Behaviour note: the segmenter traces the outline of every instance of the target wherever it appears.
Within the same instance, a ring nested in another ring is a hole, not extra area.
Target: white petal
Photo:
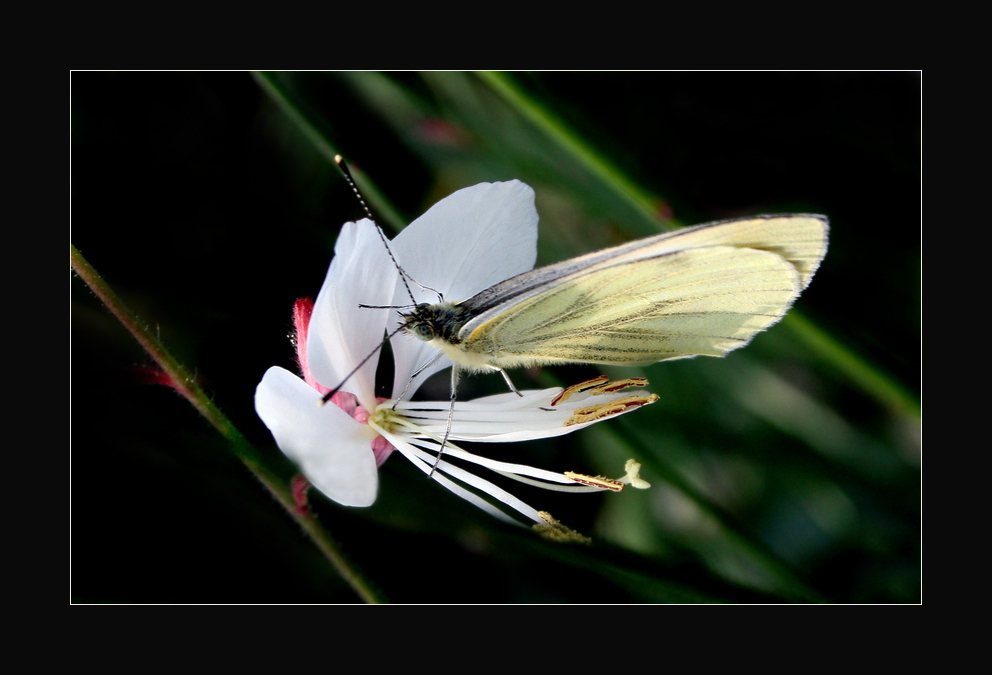
[[[396,280],[398,274],[372,222],[366,219],[355,223],[345,223],[335,245],[335,254],[315,303],[308,335],[308,359],[311,372],[319,383],[330,388],[338,387],[352,370],[381,344],[390,310],[359,307],[359,303],[382,306],[391,304]],[[374,392],[375,372],[378,361],[378,354],[369,359],[348,381],[344,389],[356,395],[364,407],[370,410],[375,407]]]
[[[538,216],[534,202],[534,191],[524,183],[514,180],[500,183],[483,183],[457,191],[438,202],[401,232],[393,242],[394,251],[406,271],[420,282],[442,291],[448,300],[463,300],[496,283],[516,274],[532,269],[536,259],[537,230]],[[423,299],[437,301],[426,293]]]
[[[538,216],[534,202],[534,191],[524,183],[513,180],[500,183],[484,183],[460,190],[438,202],[401,232],[393,242],[394,253],[405,271],[420,283],[442,292],[447,301],[462,301],[499,282],[533,268],[536,258]],[[402,390],[413,371],[433,358],[435,350],[409,335],[401,334],[392,340],[397,365],[394,383],[394,394]],[[417,302],[437,303],[437,295],[410,284]],[[448,358],[444,358],[418,377],[412,391],[430,375],[450,365]],[[400,283],[393,300],[394,305],[407,305],[411,300]],[[390,326],[398,325],[399,317],[395,315],[389,322]]]
[[[514,442],[554,437],[574,432],[604,419],[599,418],[584,422],[566,425],[580,408],[606,404],[617,399],[638,395],[648,396],[649,392],[641,390],[624,390],[609,394],[592,396],[584,392],[574,395],[567,401],[551,409],[551,401],[563,391],[560,387],[541,390],[524,390],[521,397],[512,392],[456,402],[449,439],[456,441],[495,442]],[[403,401],[397,404],[397,410],[422,429],[439,437],[444,436],[450,402]],[[608,417],[634,411],[636,406]]]
[[[280,367],[272,367],[266,372],[256,390],[255,405],[257,413],[272,433],[280,449],[297,464],[311,484],[333,500],[347,506],[369,506],[374,502],[377,490],[377,470],[371,443],[376,434],[368,425],[357,422],[334,404],[318,405],[321,395],[295,375]]]

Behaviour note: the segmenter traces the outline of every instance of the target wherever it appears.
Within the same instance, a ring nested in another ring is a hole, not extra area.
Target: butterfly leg
[[[429,478],[432,478],[439,462],[450,433],[452,424],[454,406],[456,399],[457,384],[458,378],[458,366],[452,365],[450,402],[445,433],[440,447],[429,475]]]
[[[511,390],[519,396],[522,397],[524,396],[517,390],[512,382],[509,377],[508,373],[504,369],[500,368],[496,368],[502,375]]]

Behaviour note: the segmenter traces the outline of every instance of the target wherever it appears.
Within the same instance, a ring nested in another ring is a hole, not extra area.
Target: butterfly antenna
[[[360,193],[349,169],[341,155],[335,155],[334,159],[336,164],[346,179],[363,208],[369,219],[373,222],[385,248],[394,265],[398,271],[408,294],[412,302],[417,303],[407,282],[407,275],[398,263],[389,246],[388,241],[384,233],[375,220],[369,208]]]

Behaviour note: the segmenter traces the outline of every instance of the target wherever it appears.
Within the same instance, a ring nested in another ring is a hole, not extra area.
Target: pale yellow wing
[[[744,219],[709,223],[648,237],[532,270],[503,281],[458,304],[473,315],[473,319],[464,326],[467,335],[510,302],[522,301],[531,295],[544,292],[556,285],[565,283],[577,273],[626,262],[655,257],[681,250],[714,246],[729,246],[769,251],[777,254],[792,264],[800,275],[801,285],[805,289],[826,252],[828,231],[826,216],[811,214],[788,215],[762,215]]]
[[[460,348],[466,352],[486,357],[489,364],[504,367],[560,362],[639,364],[703,354],[718,356],[747,343],[755,334],[779,320],[795,300],[822,256],[823,243],[818,254],[807,255],[799,245],[762,239],[762,228],[739,227],[719,234],[732,239],[714,246],[714,236],[702,227],[642,241],[616,248],[614,254],[544,284],[531,293],[497,305],[465,326]]]
[[[799,214],[795,215],[767,215],[744,219],[704,224],[632,242],[626,246],[654,241],[650,248],[652,254],[698,247],[725,245],[769,251],[775,253],[795,266],[800,276],[801,290],[805,289],[823,258],[827,249],[828,225],[826,217],[814,214]],[[639,247],[635,247],[627,256],[635,256]]]

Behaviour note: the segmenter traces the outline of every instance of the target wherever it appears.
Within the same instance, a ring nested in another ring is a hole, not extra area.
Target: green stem
[[[173,387],[197,409],[200,413],[230,444],[233,451],[303,529],[335,568],[364,601],[370,603],[384,602],[382,598],[343,555],[335,542],[309,511],[304,513],[299,510],[288,486],[261,463],[259,453],[217,407],[185,369],[168,351],[154,335],[126,305],[76,248],[70,242],[70,264],[75,272],[140,344],[170,379]]]

